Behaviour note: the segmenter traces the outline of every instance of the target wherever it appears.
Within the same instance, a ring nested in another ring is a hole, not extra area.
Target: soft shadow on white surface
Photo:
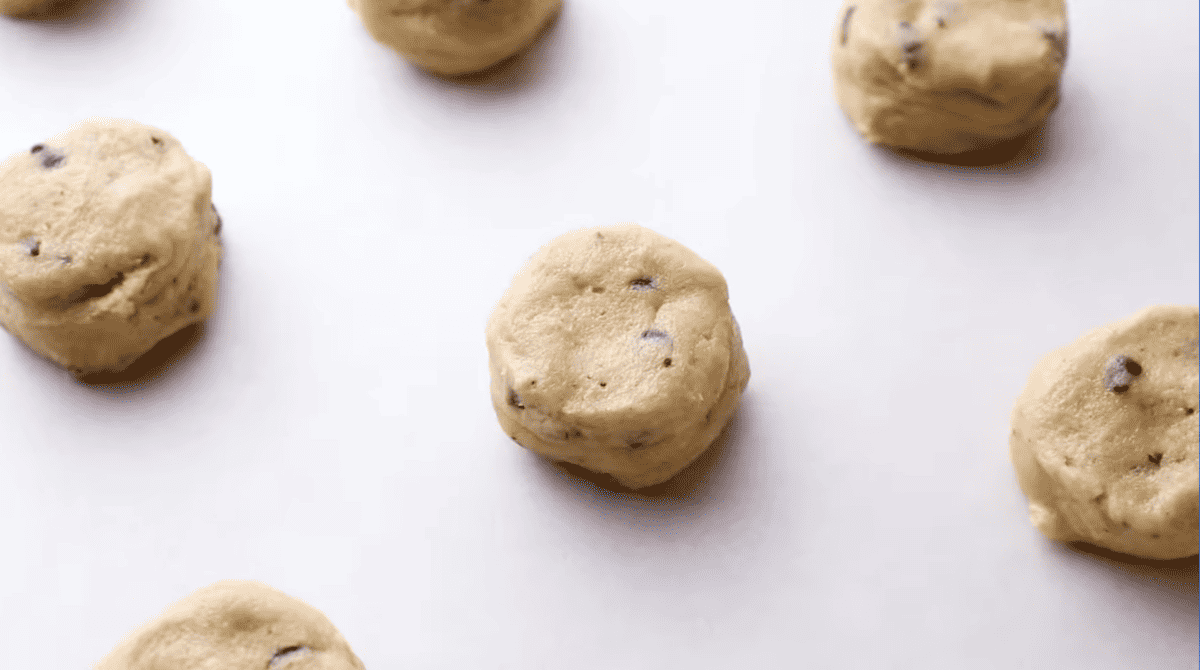
[[[464,108],[485,111],[514,98],[536,94],[563,83],[565,76],[564,69],[574,61],[570,56],[571,33],[574,28],[572,9],[569,2],[551,19],[528,47],[496,64],[481,71],[460,76],[448,77],[431,73],[406,62],[397,54],[397,71],[405,80],[403,85],[416,85],[430,99]]]
[[[1104,566],[1111,569],[1103,571],[1115,578],[1133,578],[1144,583],[1146,594],[1154,599],[1172,603],[1172,607],[1180,607],[1194,611],[1199,608],[1197,598],[1200,593],[1198,586],[1198,556],[1172,560],[1152,560],[1110,551],[1100,547],[1084,543],[1074,543],[1063,545],[1055,544],[1057,553],[1065,559],[1071,554],[1071,560],[1086,560],[1097,566]]]
[[[29,26],[37,31],[53,34],[68,34],[92,31],[103,26],[119,25],[128,19],[134,4],[134,0],[65,0],[42,13],[16,20],[28,22]]]

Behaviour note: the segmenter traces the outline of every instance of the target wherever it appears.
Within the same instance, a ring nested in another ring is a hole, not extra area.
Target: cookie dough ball
[[[573,232],[554,240],[534,255],[503,296],[487,324],[492,402],[503,429],[519,444],[552,460],[569,462],[613,477],[628,488],[639,488],[663,482],[687,466],[708,448],[734,414],[750,373],[738,326],[729,309],[727,284],[718,269],[678,243],[635,224]]]
[[[132,633],[97,666],[95,670],[189,670],[193,669],[250,670],[364,670],[364,666],[327,617],[307,604],[260,583],[247,581],[221,581],[197,591],[171,606],[156,619]]]
[[[187,155],[177,139],[161,130],[127,120],[91,119],[15,155],[0,165],[0,324],[34,350],[77,374],[122,369],[166,336],[207,317],[213,309],[220,248],[218,236],[221,221],[211,202],[211,175],[207,168]]]
[[[1157,559],[1180,558],[1198,554],[1198,386],[1198,309],[1194,306],[1151,306],[1122,321],[1089,332],[1074,343],[1047,355],[1035,368],[1012,413],[1011,456],[1022,487],[1028,497],[1031,520],[1048,538],[1065,541],[1083,541],[1123,553]]]
[[[391,47],[418,66],[435,73],[450,76],[479,71],[515,54],[529,44],[561,8],[562,0],[348,0],[349,6],[357,12],[368,30],[376,40]]]
[[[870,142],[922,152],[951,154],[982,148],[1023,134],[1037,127],[1057,104],[1067,49],[1067,20],[1064,0],[848,0],[841,10],[832,48],[835,96],[861,134]]]

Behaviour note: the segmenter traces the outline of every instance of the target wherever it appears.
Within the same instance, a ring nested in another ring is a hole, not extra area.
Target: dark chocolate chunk
[[[917,68],[920,64],[920,59],[923,46],[923,42],[919,38],[916,30],[909,22],[899,22],[900,45],[905,55],[906,63],[910,69]]]
[[[518,409],[523,409],[525,408],[519,395],[513,389],[509,389],[507,399],[509,405]]]
[[[1164,454],[1160,452],[1158,453],[1148,455],[1148,461],[1155,465],[1160,465]]]
[[[35,144],[30,150],[32,154],[36,154],[46,148],[43,144]]]
[[[658,285],[656,279],[649,277],[642,277],[634,279],[630,283],[630,288],[633,290],[641,290],[643,291],[656,289]]]
[[[851,19],[856,10],[856,6],[852,6],[848,7],[841,23],[840,40],[840,44],[843,46],[847,44]]]
[[[1124,393],[1128,391],[1131,385],[1142,372],[1142,366],[1127,356],[1122,354],[1114,357],[1108,362],[1104,373],[1103,382],[1106,389],[1115,393]]]
[[[672,364],[672,359],[668,357],[664,359],[663,364],[664,367],[670,367]]]
[[[58,167],[65,160],[65,156],[51,150],[47,150],[41,160],[42,166],[46,169],[53,169]]]
[[[1185,413],[1190,416],[1191,415],[1195,413],[1196,409],[1195,408],[1187,407],[1189,408],[1185,408]]]

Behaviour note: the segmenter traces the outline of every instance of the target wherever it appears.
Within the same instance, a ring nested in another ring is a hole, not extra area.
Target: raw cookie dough
[[[870,142],[923,152],[952,154],[977,149],[1024,134],[1038,126],[1058,103],[1060,79],[1067,54],[1067,20],[1064,0],[846,0],[839,14],[832,47],[835,95],[860,133]]]
[[[307,604],[263,584],[249,581],[221,581],[197,591],[171,606],[156,619],[126,637],[94,670],[364,670],[364,666],[327,617]]]
[[[677,242],[644,228],[631,224],[572,232],[552,241],[532,257],[501,299],[487,325],[492,401],[502,428],[519,444],[552,460],[573,463],[596,472],[608,473],[626,487],[639,488],[663,482],[682,470],[708,448],[732,417],[751,374],[739,331],[729,307],[727,285],[719,270]]]
[[[214,306],[218,262],[222,254],[218,236],[221,221],[211,202],[211,175],[207,168],[187,155],[178,140],[163,131],[128,120],[91,119],[0,163],[0,324],[34,350],[77,374],[122,369],[160,340],[209,316]]]
[[[416,65],[434,73],[451,76],[482,70],[518,52],[529,44],[561,8],[562,0],[348,0],[349,6],[357,12],[367,29],[376,40],[391,47]]]
[[[1036,366],[1012,414],[1011,456],[1022,487],[1028,497],[1031,522],[1049,538],[1064,541],[1083,541],[1120,552],[1155,559],[1180,558],[1198,554],[1198,391],[1198,309],[1194,306],[1152,306],[1116,323],[1089,332],[1077,341],[1044,357]]]

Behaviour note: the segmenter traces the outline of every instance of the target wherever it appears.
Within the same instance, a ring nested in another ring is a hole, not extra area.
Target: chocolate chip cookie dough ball
[[[211,176],[207,168],[187,155],[178,140],[162,130],[127,120],[93,118],[13,156],[0,165],[0,324],[38,353],[79,374],[122,369],[162,339],[209,316],[213,308],[218,265],[221,254],[219,238],[220,219],[211,202]]]
[[[1152,306],[1116,323],[1089,332],[1072,344],[1049,354],[1036,365],[1012,415],[1011,455],[1022,487],[1028,497],[1031,522],[1050,539],[1086,542],[1120,552],[1155,559],[1180,558],[1198,554],[1198,391],[1198,327],[1200,312],[1195,306]]]
[[[832,45],[835,94],[840,104],[862,135],[871,142],[914,151],[951,154],[982,148],[1023,134],[1037,127],[1058,103],[1060,79],[1067,54],[1067,20],[1064,0],[847,0],[841,10]]]
[[[349,6],[358,13],[367,29],[376,40],[391,47],[417,66],[438,74],[454,76],[482,70],[518,52],[529,44],[561,8],[562,0],[348,0]]]
[[[307,604],[260,583],[247,581],[221,581],[197,591],[171,606],[159,617],[131,634],[98,665],[95,670],[172,670],[199,669],[242,670],[364,670],[364,666],[327,617]]]
[[[517,443],[552,460],[572,463],[613,477],[628,488],[639,488],[663,482],[682,470],[709,447],[733,415],[750,375],[739,329],[730,311],[726,281],[716,268],[679,243],[634,224],[572,232],[554,240],[534,255],[503,296],[487,324],[492,403],[503,428]]]

